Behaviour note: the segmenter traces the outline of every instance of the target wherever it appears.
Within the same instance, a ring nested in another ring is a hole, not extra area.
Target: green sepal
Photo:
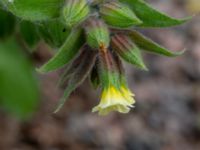
[[[60,20],[62,19],[55,19],[53,20],[41,22],[42,23],[38,24],[38,30],[39,34],[44,40],[44,41],[52,47],[55,48],[60,48],[66,39],[69,35],[71,31],[71,29],[67,28],[65,24]]]
[[[137,67],[144,70],[148,70],[143,60],[140,49],[135,45],[128,36],[124,35],[121,35],[119,34],[112,37],[112,42],[111,42],[113,50],[124,60],[129,63],[136,66]]]
[[[42,73],[46,73],[52,71],[53,71],[61,67],[62,67],[68,63],[73,59],[80,49],[84,43],[85,42],[84,37],[83,30],[81,29],[74,29],[66,40],[63,45],[55,55],[53,58],[52,58],[45,64],[40,68],[37,70]]]
[[[110,40],[110,35],[109,30],[107,26],[102,20],[96,19],[90,19],[88,22],[87,26],[86,27],[87,42],[89,46],[95,49],[98,49],[102,47],[107,48],[109,46]]]
[[[84,45],[83,45],[76,56],[75,57],[71,62],[70,60],[70,63],[64,67],[63,72],[59,80],[58,85],[62,87],[69,79],[70,77],[71,79],[71,75],[72,77],[75,71],[76,73],[77,68],[81,65],[82,61],[82,59],[86,60],[87,58],[85,57],[88,57],[88,54],[86,49],[88,49],[88,46]]]
[[[128,32],[129,37],[133,40],[135,44],[143,50],[154,53],[170,57],[173,57],[181,55],[185,52],[185,50],[177,52],[174,52],[170,51],[167,49],[161,46],[150,39],[148,38],[136,31],[133,30]]]
[[[120,84],[124,86],[124,87],[128,87],[128,86],[125,73],[125,69],[124,69],[122,61],[119,56],[115,53],[113,53],[113,57],[116,63],[118,69],[119,77]]]
[[[13,34],[15,30],[16,20],[14,16],[10,13],[6,11],[5,11],[0,8],[0,39],[4,39],[9,36]]]
[[[134,13],[129,7],[121,3],[115,2],[109,2],[111,3],[107,3],[103,4],[100,10],[101,17],[102,17],[107,24],[113,26],[113,27],[122,28],[126,28],[131,27],[135,25],[141,24],[142,22]]]
[[[129,5],[135,13],[140,20],[142,20],[143,23],[137,26],[142,27],[167,27],[179,25],[184,23],[191,19],[193,17],[182,18],[184,19],[179,19],[173,18],[153,8],[143,0],[120,0],[120,1],[125,3]]]
[[[98,74],[100,81],[101,87],[106,88],[107,88],[111,85],[116,86],[114,87],[119,88],[120,86],[120,81],[119,83],[120,76],[117,65],[113,57],[113,54],[109,51],[105,52],[101,52],[98,58],[99,62],[98,67]]]
[[[120,80],[120,76],[118,72],[113,72],[106,70],[100,70],[99,72],[98,70],[98,74],[100,81],[100,86],[104,88],[109,88],[110,86],[111,85],[117,88],[120,88],[120,84],[121,85],[119,81],[120,81],[119,78]]]
[[[24,20],[37,21],[48,20],[54,18],[59,17],[60,11],[60,9],[63,5],[64,0],[1,0],[4,7],[10,11],[15,15],[23,19]]]
[[[79,24],[86,19],[89,14],[90,10],[89,6],[87,2],[87,0],[69,0],[66,2],[66,6],[64,6],[63,11],[63,17],[66,25],[71,28],[72,27],[73,27]]]
[[[32,52],[36,47],[40,40],[40,37],[38,33],[37,28],[32,22],[27,21],[24,21],[20,22],[20,31],[22,38],[25,43],[26,47]]]
[[[123,59],[124,60],[129,63],[134,65],[139,68],[147,71],[148,70],[143,60],[142,55],[140,49],[136,46],[132,49],[130,49],[130,51],[126,53],[120,55]]]
[[[62,107],[71,93],[73,91],[87,78],[94,65],[96,58],[96,53],[95,51],[91,51],[87,49],[86,48],[87,57],[84,58],[86,59],[81,59],[81,63],[80,64],[76,69],[71,77],[70,77],[68,81],[68,85],[65,90],[64,93],[63,97],[61,98],[59,103],[58,106],[54,112],[55,113],[57,113]],[[89,60],[91,61],[88,61]]]

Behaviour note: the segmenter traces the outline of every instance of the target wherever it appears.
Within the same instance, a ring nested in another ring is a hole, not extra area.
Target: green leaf
[[[81,65],[82,61],[82,59],[87,59],[84,57],[87,57],[87,54],[85,50],[86,48],[86,46],[83,46],[80,50],[78,55],[65,67],[67,68],[64,68],[64,72],[63,72],[61,77],[60,78],[58,85],[61,86],[63,86],[68,80],[72,75],[73,77],[74,72],[76,72],[77,68]]]
[[[68,28],[66,28],[66,24],[65,26],[62,21],[59,19],[55,19],[53,20],[42,22],[42,23],[38,25],[38,30],[40,35],[44,40],[44,41],[52,47],[55,48],[60,48],[66,39],[69,35],[71,30]]]
[[[81,58],[81,62],[79,66],[76,69],[73,74],[69,79],[68,85],[66,89],[65,90],[64,94],[60,101],[58,106],[54,112],[55,113],[59,111],[60,110],[71,93],[73,91],[86,79],[93,67],[96,59],[96,52],[92,50],[86,49],[85,52],[86,52],[86,56],[83,58]]]
[[[15,30],[16,21],[14,16],[10,13],[5,11],[0,8],[0,39],[2,39],[3,37],[3,39],[13,34]]]
[[[173,57],[178,56],[184,53],[185,50],[177,52],[172,52],[161,46],[156,43],[150,39],[144,36],[138,32],[133,30],[134,31],[129,31],[129,37],[133,40],[135,44],[139,46],[141,49],[151,52],[159,54],[166,56]]]
[[[37,31],[37,27],[32,23],[28,21],[22,21],[20,24],[20,31],[22,38],[24,41],[26,45],[30,51],[33,51],[39,42],[40,40],[40,38]]]
[[[8,41],[0,42],[0,106],[12,114],[23,119],[24,119],[31,116],[30,115],[36,110],[38,105],[39,95],[37,81],[33,73],[34,68],[26,58],[14,40],[10,40]]]
[[[60,8],[63,6],[64,0],[1,0],[4,6],[15,15],[25,20],[35,21],[48,20],[54,18],[59,17],[60,13]]]
[[[78,30],[73,30],[63,45],[60,49],[55,55],[53,58],[52,58],[37,71],[44,73],[49,72],[64,66],[66,64],[70,62],[75,56],[77,54],[79,50],[85,42],[84,36],[83,34],[83,30],[81,29],[76,29]]]
[[[189,17],[181,19],[176,19],[169,16],[153,8],[149,5],[143,0],[120,0],[121,2],[126,3],[130,6],[135,13],[137,17],[138,17],[144,22],[141,24],[137,26],[142,27],[167,27],[179,25],[184,23],[188,21],[192,17]]]

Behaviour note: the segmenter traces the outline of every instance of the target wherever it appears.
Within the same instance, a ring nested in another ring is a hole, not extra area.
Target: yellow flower
[[[127,88],[123,86],[122,85],[120,89],[118,89],[112,85],[107,88],[104,88],[102,93],[101,100],[100,104],[97,106],[93,108],[92,112],[94,112],[99,111],[99,115],[106,115],[110,112],[113,111],[117,111],[121,113],[127,113],[129,112],[131,107],[135,107],[132,105],[136,102],[135,101],[133,98],[134,94]]]

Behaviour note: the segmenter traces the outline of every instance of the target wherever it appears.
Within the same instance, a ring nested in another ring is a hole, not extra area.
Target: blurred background
[[[87,81],[72,94],[62,110],[56,114],[51,114],[64,90],[57,87],[57,82],[59,78],[59,71],[45,75],[35,73],[35,68],[41,65],[49,59],[52,55],[48,49],[48,46],[41,42],[37,47],[35,52],[31,53],[21,50],[13,39],[7,40],[0,38],[0,150],[199,150],[200,148],[200,0],[148,0],[154,7],[165,12],[174,17],[181,17],[196,14],[192,20],[186,24],[178,27],[164,29],[142,30],[140,31],[150,37],[155,41],[174,51],[186,48],[187,50],[185,54],[176,58],[169,58],[148,54],[144,55],[146,63],[150,71],[146,72],[138,70],[125,63],[130,89],[135,92],[137,102],[135,108],[127,115],[112,113],[105,117],[101,117],[91,112],[91,108],[98,104],[100,90],[94,91]],[[5,33],[1,30],[0,35],[3,37]],[[10,18],[11,24],[14,24],[14,19]]]

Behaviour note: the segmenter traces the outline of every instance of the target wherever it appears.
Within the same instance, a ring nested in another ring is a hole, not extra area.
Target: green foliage
[[[9,36],[13,34],[15,29],[16,20],[14,16],[11,14],[5,11],[0,8],[0,39],[4,39]]]
[[[37,31],[37,27],[31,22],[27,21],[22,21],[20,24],[20,29],[22,38],[24,41],[27,47],[30,51],[33,51],[39,42],[40,41],[40,37]]]
[[[159,27],[157,28],[173,26],[182,24],[189,20],[191,17],[186,18],[182,19],[177,19],[170,17],[169,16],[165,14],[160,12],[157,10],[153,8],[149,5],[143,0],[120,0],[120,1],[128,4],[139,18],[141,19],[143,23],[138,26],[143,27]]]
[[[65,41],[66,39],[69,35],[71,31],[69,28],[67,28],[65,24],[59,19],[53,19],[55,20],[44,21],[37,25],[39,34],[44,41],[52,47],[55,48],[60,48]]]
[[[122,35],[118,34],[120,35],[117,35],[113,36],[112,40],[112,44],[111,42],[113,48],[116,52],[118,54],[127,62],[132,64],[136,66],[141,69],[147,70],[147,69],[143,61],[142,57],[141,52],[138,47],[134,44],[128,36]]]
[[[112,82],[115,87],[120,88],[121,84],[127,88],[127,95],[133,96],[129,90],[124,76],[124,72],[121,60],[124,60],[142,69],[147,70],[142,57],[141,50],[171,57],[180,55],[185,51],[175,52],[169,51],[138,32],[133,28],[151,28],[149,27],[158,28],[169,27],[182,24],[189,20],[191,17],[180,19],[173,18],[155,9],[143,0],[127,0],[111,1],[99,0],[95,1],[79,0],[0,0],[0,6],[8,12],[0,9],[0,20],[1,24],[0,33],[0,38],[6,38],[15,32],[16,19],[19,24],[17,24],[20,28],[20,36],[29,49],[33,49],[37,45],[40,40],[44,40],[52,49],[58,49],[55,54],[48,62],[38,69],[41,73],[45,73],[53,71],[62,67],[66,67],[60,81],[61,85],[67,82],[68,84],[56,112],[59,110],[72,91],[76,88],[89,76],[94,88],[101,86],[101,88],[108,87]],[[16,75],[16,80],[10,78],[11,74],[6,75],[0,74],[0,80],[3,84],[1,86],[5,86],[4,80],[8,83],[3,90],[8,89],[2,97],[4,106],[12,111],[16,111],[18,114],[22,114],[26,111],[32,112],[35,105],[35,99],[37,94],[31,93],[35,91],[34,84],[35,82],[32,76],[28,74],[31,79],[27,80],[27,74],[21,64],[22,60],[24,64],[28,63],[23,59],[18,62],[18,55],[14,56],[15,51],[13,50],[13,59],[9,60],[7,55],[5,49],[16,49],[16,43],[11,42],[3,44],[0,48],[3,49],[0,62],[7,61],[1,64],[4,68],[3,72],[8,72]],[[14,99],[16,94],[10,94],[8,93],[16,92],[20,93],[20,88],[13,91],[9,87],[19,85],[22,89],[26,87],[30,83],[30,87],[26,89],[28,91],[24,95],[30,103],[24,101],[21,93],[18,98]],[[5,99],[7,94],[12,101],[7,105]],[[14,105],[10,108],[11,104],[16,104],[15,101],[22,99],[17,105],[16,110]],[[19,108],[21,103],[25,104],[20,111]],[[14,69],[4,69],[17,65]],[[19,71],[25,76],[18,75]],[[27,105],[26,109],[23,107]],[[17,18],[13,17],[14,14]]]
[[[15,15],[25,20],[36,21],[46,20],[54,18],[59,17],[60,9],[63,4],[64,0],[0,0],[3,2],[1,2],[4,6],[4,7]]]
[[[109,26],[110,25],[114,27],[125,28],[131,27],[135,25],[141,24],[142,22],[129,7],[121,3],[115,2],[111,2],[103,5],[100,10],[100,13],[102,17],[106,22]]]
[[[102,47],[107,48],[109,45],[110,41],[110,37],[108,27],[100,20],[96,19],[92,19],[88,21],[88,26],[86,26],[86,32],[87,42],[89,46],[95,49],[95,48],[97,49]]]
[[[30,116],[36,110],[38,103],[38,90],[37,81],[35,78],[33,71],[33,67],[30,63],[25,57],[15,41],[13,40],[6,40],[8,41],[0,42],[0,103],[3,108],[13,114],[16,115],[21,118],[26,118]]]
[[[150,39],[148,38],[136,31],[132,30],[133,31],[130,31],[128,35],[130,36],[130,37],[135,43],[136,44],[142,49],[147,51],[162,55],[172,57],[178,56],[184,53],[184,49],[183,51],[176,52],[172,52],[161,46],[154,42]]]
[[[79,24],[84,20],[86,19],[89,14],[90,10],[90,9],[87,3],[87,0],[70,0],[66,1],[66,6],[64,6],[63,11],[63,16],[64,20],[68,27],[70,27],[70,28]]]
[[[75,56],[85,41],[83,37],[83,31],[80,29],[76,29],[78,30],[73,30],[63,45],[54,57],[52,58],[37,71],[42,72],[44,72],[43,73],[52,71],[61,67],[70,62]]]
[[[55,109],[55,113],[59,111],[62,107],[66,100],[69,96],[73,90],[74,90],[86,79],[93,67],[96,60],[96,52],[88,49],[83,49],[87,51],[83,52],[85,53],[84,57],[79,58],[81,57],[76,58],[80,61],[80,65],[75,69],[73,73],[68,80],[68,85],[66,89],[65,90],[63,97],[62,97],[58,106],[56,110]],[[88,61],[89,60],[91,61]]]

